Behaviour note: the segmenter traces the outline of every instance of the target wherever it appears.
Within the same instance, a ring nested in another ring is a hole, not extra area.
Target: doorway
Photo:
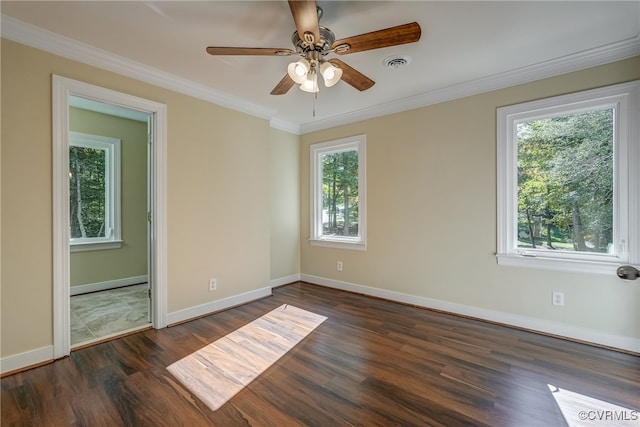
[[[113,332],[110,336],[151,324],[155,328],[166,327],[166,105],[70,79],[54,75],[52,83],[53,91],[53,163],[54,275],[54,358],[68,356],[72,348],[71,331],[71,294],[102,292],[110,288],[134,285],[147,286],[143,304],[147,305],[146,314],[140,306],[138,315],[145,314],[141,324]],[[104,204],[101,221],[89,232],[88,220],[71,221],[71,215],[77,215],[79,211],[70,209],[70,200],[78,201],[78,195],[73,193],[70,174],[70,147],[90,147],[85,152],[99,159],[99,164],[113,163],[121,147],[117,135],[98,135],[105,132],[89,132],[85,129],[73,129],[78,108],[81,114],[99,114],[103,116],[132,116],[127,119],[143,123],[144,134],[143,148],[146,165],[137,167],[144,170],[144,197],[136,196],[138,207],[138,222],[128,226],[144,237],[137,239],[138,259],[143,259],[136,267],[116,276],[106,276],[97,270],[113,270],[118,261],[104,259],[100,254],[115,253],[115,249],[133,245],[132,235],[123,236],[125,212],[108,206],[109,196],[115,201],[123,195],[117,195],[118,183],[112,179],[119,172],[117,163],[109,166],[110,184],[104,186]],[[74,265],[93,265],[80,273],[72,269]],[[90,254],[103,261],[87,261]],[[119,295],[120,299],[134,298],[132,292],[127,296]],[[73,261],[76,254],[82,255],[79,262]]]
[[[69,163],[70,283],[70,324],[72,349],[150,326],[151,290],[148,268],[150,193],[149,155],[150,114],[76,96],[69,96]]]

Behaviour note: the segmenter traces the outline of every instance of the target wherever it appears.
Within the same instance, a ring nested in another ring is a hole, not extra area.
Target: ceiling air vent
[[[397,69],[404,66],[408,65],[411,61],[411,57],[404,55],[393,55],[395,56],[390,56],[384,59],[382,63],[386,68]]]

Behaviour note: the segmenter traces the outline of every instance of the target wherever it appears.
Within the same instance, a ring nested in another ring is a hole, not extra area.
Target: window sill
[[[342,249],[355,250],[366,251],[366,243],[358,242],[354,241],[326,239],[310,239],[309,241],[312,246],[318,246],[336,248]]]
[[[530,268],[544,270],[601,274],[616,275],[616,270],[623,262],[619,260],[613,261],[592,261],[572,259],[563,259],[540,256],[530,256],[515,254],[496,254],[498,265],[516,267]]]
[[[122,240],[111,240],[113,241],[97,242],[90,242],[74,243],[70,243],[70,252],[76,252],[95,251],[102,250],[117,249],[121,248],[122,244]]]

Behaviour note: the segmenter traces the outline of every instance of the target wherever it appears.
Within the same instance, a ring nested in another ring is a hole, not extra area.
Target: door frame
[[[56,75],[52,75],[52,97],[53,211],[53,347],[55,360],[70,355],[70,287],[69,208],[68,142],[69,128],[69,96],[77,96],[108,104],[112,104],[146,113],[152,118],[150,132],[150,158],[151,168],[149,173],[151,218],[149,242],[149,279],[152,295],[151,323],[155,329],[167,327],[167,245],[166,170],[167,108],[164,104]]]

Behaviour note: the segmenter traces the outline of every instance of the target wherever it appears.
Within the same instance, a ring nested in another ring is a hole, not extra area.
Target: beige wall
[[[147,123],[76,108],[70,108],[69,126],[70,130],[89,134],[121,139],[121,231],[122,245],[119,249],[73,252],[70,257],[70,286],[89,284],[113,280],[147,275]]]
[[[51,73],[64,76],[166,104],[168,112],[167,184],[168,218],[168,309],[169,313],[268,286],[270,277],[270,223],[271,199],[269,183],[271,139],[268,121],[230,110],[196,99],[50,54],[2,39],[2,108],[2,206],[1,349],[0,358],[52,345],[52,196]],[[218,277],[218,291],[208,292],[209,277]]]
[[[300,196],[298,159],[300,155],[299,142],[299,137],[276,129],[271,129],[271,156],[270,160],[271,174],[270,180],[271,208],[271,223],[270,250],[271,266],[270,279],[275,280],[292,276],[300,273],[300,229],[299,200]]]
[[[497,266],[496,257],[496,107],[640,78],[640,57],[626,61],[514,87],[339,127],[303,136],[300,155],[301,199],[301,273],[323,278],[522,316],[624,337],[640,338],[640,282],[624,282],[613,276],[562,273]],[[367,229],[368,248],[366,252],[309,246],[309,144],[363,133],[367,135]],[[559,307],[551,305],[551,291],[564,291],[566,306]],[[337,272],[335,266],[338,260],[343,261],[343,272]]]
[[[640,78],[640,60],[636,59],[541,81],[306,135],[301,138],[269,128],[269,122],[2,39],[1,163],[1,347],[0,358],[52,345],[52,240],[51,73],[168,104],[167,198],[168,202],[168,309],[169,313],[268,286],[269,280],[301,273],[413,295],[567,324],[625,337],[640,337],[640,294],[638,282],[623,282],[613,277],[526,270],[496,266],[496,220],[495,107],[618,82]],[[366,252],[309,247],[309,143],[367,133],[368,248]],[[552,290],[565,291],[566,307],[560,308],[549,304]],[[218,277],[218,291],[208,292],[208,277]],[[336,260],[344,261],[344,272],[335,271]]]

